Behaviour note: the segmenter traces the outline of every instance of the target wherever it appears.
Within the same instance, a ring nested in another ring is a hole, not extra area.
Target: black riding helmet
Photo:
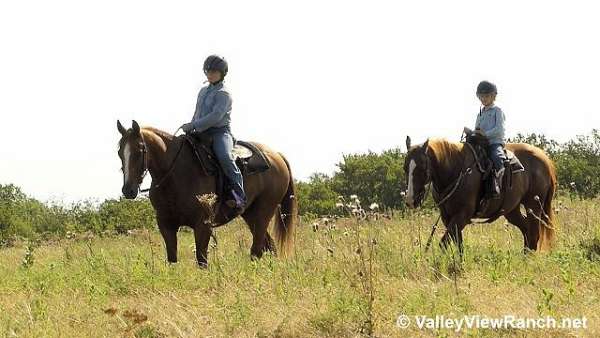
[[[228,71],[228,65],[225,59],[217,55],[212,55],[208,57],[207,57],[204,63],[203,69],[205,73],[212,70],[216,70],[221,72],[223,78],[225,77]]]
[[[476,95],[487,94],[497,94],[497,86],[492,83],[488,81],[482,81],[477,85]]]

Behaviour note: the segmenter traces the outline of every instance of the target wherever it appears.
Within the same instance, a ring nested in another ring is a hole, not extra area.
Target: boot
[[[496,170],[494,172],[493,184],[492,197],[494,199],[496,199],[500,198],[502,187],[503,181],[503,177],[505,170],[505,168],[500,168],[502,169]]]
[[[235,210],[235,212],[238,216],[245,209],[246,205],[246,199],[244,195],[240,196],[236,191],[232,189],[230,194],[232,198],[228,200],[225,202],[228,207]]]

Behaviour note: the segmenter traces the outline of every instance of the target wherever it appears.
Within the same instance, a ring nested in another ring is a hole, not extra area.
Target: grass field
[[[126,236],[103,237],[87,235],[51,240],[33,247],[24,241],[11,248],[0,249],[0,335],[10,337],[350,337],[360,336],[397,337],[430,336],[448,337],[461,336],[487,337],[506,336],[533,337],[600,336],[600,210],[600,200],[572,202],[565,198],[555,206],[558,210],[558,240],[550,254],[522,254],[522,236],[514,226],[505,226],[503,218],[492,225],[469,225],[465,232],[466,250],[462,264],[450,253],[442,253],[435,244],[433,250],[423,251],[435,215],[418,212],[378,221],[339,220],[334,228],[321,227],[316,231],[305,222],[297,231],[294,255],[286,259],[269,256],[254,262],[249,257],[250,235],[244,224],[237,222],[217,230],[218,245],[211,244],[208,270],[201,270],[195,264],[192,233],[186,230],[179,234],[179,264],[165,264],[163,242],[157,231],[139,231]],[[536,318],[541,316],[586,318],[586,329],[463,329],[458,332],[448,329],[418,329],[414,323],[414,315],[460,317],[473,314],[495,318],[507,315]],[[395,322],[400,314],[408,315],[413,325],[406,329],[399,328]]]

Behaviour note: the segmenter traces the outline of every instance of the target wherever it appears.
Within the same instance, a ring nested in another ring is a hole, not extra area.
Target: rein
[[[431,165],[428,160],[427,174],[429,181],[430,179],[434,195],[434,201],[437,207],[440,207],[452,197],[456,192],[461,185],[465,176],[472,174],[472,164],[462,169],[457,179],[453,181],[453,183],[448,186],[442,191],[440,192],[433,181],[432,177],[431,168],[430,170]],[[440,201],[436,201],[436,195],[439,197],[443,196]],[[474,163],[477,163],[476,157],[475,153],[474,153],[475,159]],[[468,143],[466,143],[470,148],[474,152],[472,148]]]
[[[472,167],[475,162],[479,165],[477,160],[477,156],[474,150],[470,144],[466,143],[469,147],[473,154],[475,159],[473,163],[466,168],[462,169],[458,177],[454,182],[455,183],[449,185],[440,193],[432,179],[432,174],[430,169],[431,165],[429,158],[428,159],[427,173],[428,179],[431,182],[430,186],[433,189],[432,196],[437,207],[439,208],[453,196],[462,184],[464,177],[472,173]],[[436,222],[432,225],[432,229],[426,244],[425,252],[427,252],[431,244],[434,235],[441,217],[441,210]],[[437,201],[435,195],[440,196],[444,196],[441,200]],[[426,191],[425,195],[428,193]]]
[[[148,192],[153,189],[160,187],[171,174],[175,167],[176,162],[179,156],[185,142],[181,142],[181,144],[172,162],[171,163],[167,172],[159,181],[156,185],[152,182],[149,188],[143,189],[140,188],[139,190],[142,194]],[[143,162],[143,173],[140,181],[143,181],[144,177],[145,177],[149,170],[148,165],[148,157],[147,152],[148,154],[146,143],[142,135],[143,145],[144,145],[143,152],[144,161]],[[179,129],[174,133],[176,134]]]

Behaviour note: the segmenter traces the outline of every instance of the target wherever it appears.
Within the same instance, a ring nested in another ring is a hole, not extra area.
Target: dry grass
[[[194,258],[192,233],[186,231],[179,234],[179,264],[165,264],[162,240],[157,232],[136,232],[128,236],[76,238],[44,243],[33,249],[33,263],[24,266],[26,244],[0,250],[0,335],[26,337],[350,337],[372,334],[379,337],[436,336],[513,336],[532,337],[600,336],[600,309],[597,292],[600,287],[600,201],[566,202],[560,207],[558,241],[551,254],[522,254],[522,237],[516,228],[504,226],[502,220],[490,225],[468,226],[465,235],[466,253],[462,264],[437,249],[423,252],[434,216],[419,212],[390,220],[365,221],[341,220],[333,227],[321,227],[317,232],[306,224],[298,229],[294,255],[285,260],[268,256],[254,262],[249,258],[250,236],[245,225],[237,223],[216,230],[219,245],[210,249],[208,270],[197,269]],[[458,317],[469,313],[497,317],[509,314],[520,316],[588,317],[588,330],[464,330],[458,333],[448,330],[399,329],[395,323],[398,314]]]

